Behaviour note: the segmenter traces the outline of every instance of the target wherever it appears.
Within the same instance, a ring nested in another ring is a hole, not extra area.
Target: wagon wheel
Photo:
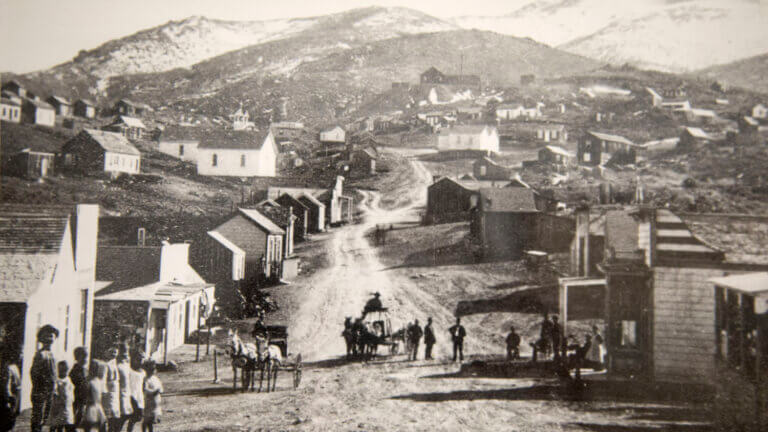
[[[390,352],[392,356],[397,355],[397,354],[399,350],[399,343],[397,342],[393,342],[390,346]]]
[[[294,370],[294,389],[298,388],[299,385],[301,381],[302,375],[302,357],[300,353],[297,356],[295,365]]]

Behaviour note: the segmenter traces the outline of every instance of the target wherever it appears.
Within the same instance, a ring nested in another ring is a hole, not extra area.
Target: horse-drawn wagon
[[[362,317],[353,321],[349,317],[345,322],[345,328],[343,333],[347,346],[347,358],[362,356],[363,359],[367,359],[377,354],[378,346],[388,346],[389,355],[396,355],[404,342],[405,333],[403,329],[393,331],[392,322],[387,308],[378,308],[374,310],[365,311]]]
[[[255,389],[256,371],[260,371],[259,387],[258,391],[261,391],[265,373],[267,378],[267,392],[275,390],[278,372],[280,369],[292,373],[294,390],[301,382],[303,366],[301,353],[292,358],[288,353],[287,336],[287,326],[266,326],[266,331],[264,335],[254,335],[254,343],[243,342],[236,330],[229,332],[230,339],[226,349],[232,360],[233,376],[233,388],[237,390],[237,370],[241,369],[242,390]]]

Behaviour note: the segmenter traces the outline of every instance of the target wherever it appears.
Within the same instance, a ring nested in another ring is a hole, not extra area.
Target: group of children
[[[131,356],[127,344],[115,345],[108,350],[103,361],[93,359],[87,367],[88,351],[81,346],[74,351],[75,363],[71,369],[66,361],[55,361],[50,348],[58,336],[58,330],[48,324],[40,329],[37,336],[41,347],[36,354],[30,371],[32,382],[32,432],[42,431],[43,425],[47,423],[51,432],[68,432],[81,429],[87,432],[120,432],[127,423],[127,432],[132,432],[136,424],[141,423],[142,432],[153,432],[154,426],[160,420],[162,384],[156,373],[154,361],[144,361],[143,354],[138,352]]]

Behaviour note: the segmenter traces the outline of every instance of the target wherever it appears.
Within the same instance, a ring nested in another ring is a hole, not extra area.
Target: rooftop
[[[534,198],[535,194],[533,190],[525,188],[484,188],[479,190],[483,211],[488,212],[528,213],[534,213],[539,211],[536,207]]]
[[[271,133],[268,129],[264,131],[226,130],[216,129],[206,131],[200,138],[199,148],[216,149],[260,150],[266,142],[266,138]]]
[[[616,142],[625,144],[630,145],[634,145],[633,142],[621,136],[592,131],[588,131],[588,133],[602,140],[612,142]]]
[[[484,125],[458,125],[450,128],[442,129],[441,128],[440,135],[465,134],[477,134],[484,133],[487,129],[489,133],[496,131],[495,127]]]
[[[271,234],[285,234],[285,231],[273,222],[266,216],[259,211],[260,210],[240,208],[239,212],[247,218],[261,227],[266,231]]]
[[[112,124],[118,124],[122,123],[130,127],[146,129],[146,127],[140,119],[123,115],[119,115]]]
[[[135,155],[139,155],[141,154],[137,148],[130,143],[126,137],[119,133],[105,131],[92,129],[84,129],[82,133],[91,138],[105,150],[111,152]]]

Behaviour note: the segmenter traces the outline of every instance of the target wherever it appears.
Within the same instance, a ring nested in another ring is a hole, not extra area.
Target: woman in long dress
[[[593,325],[592,327],[591,344],[589,351],[587,353],[586,358],[593,367],[594,370],[603,370],[604,345],[604,341],[597,326]]]

